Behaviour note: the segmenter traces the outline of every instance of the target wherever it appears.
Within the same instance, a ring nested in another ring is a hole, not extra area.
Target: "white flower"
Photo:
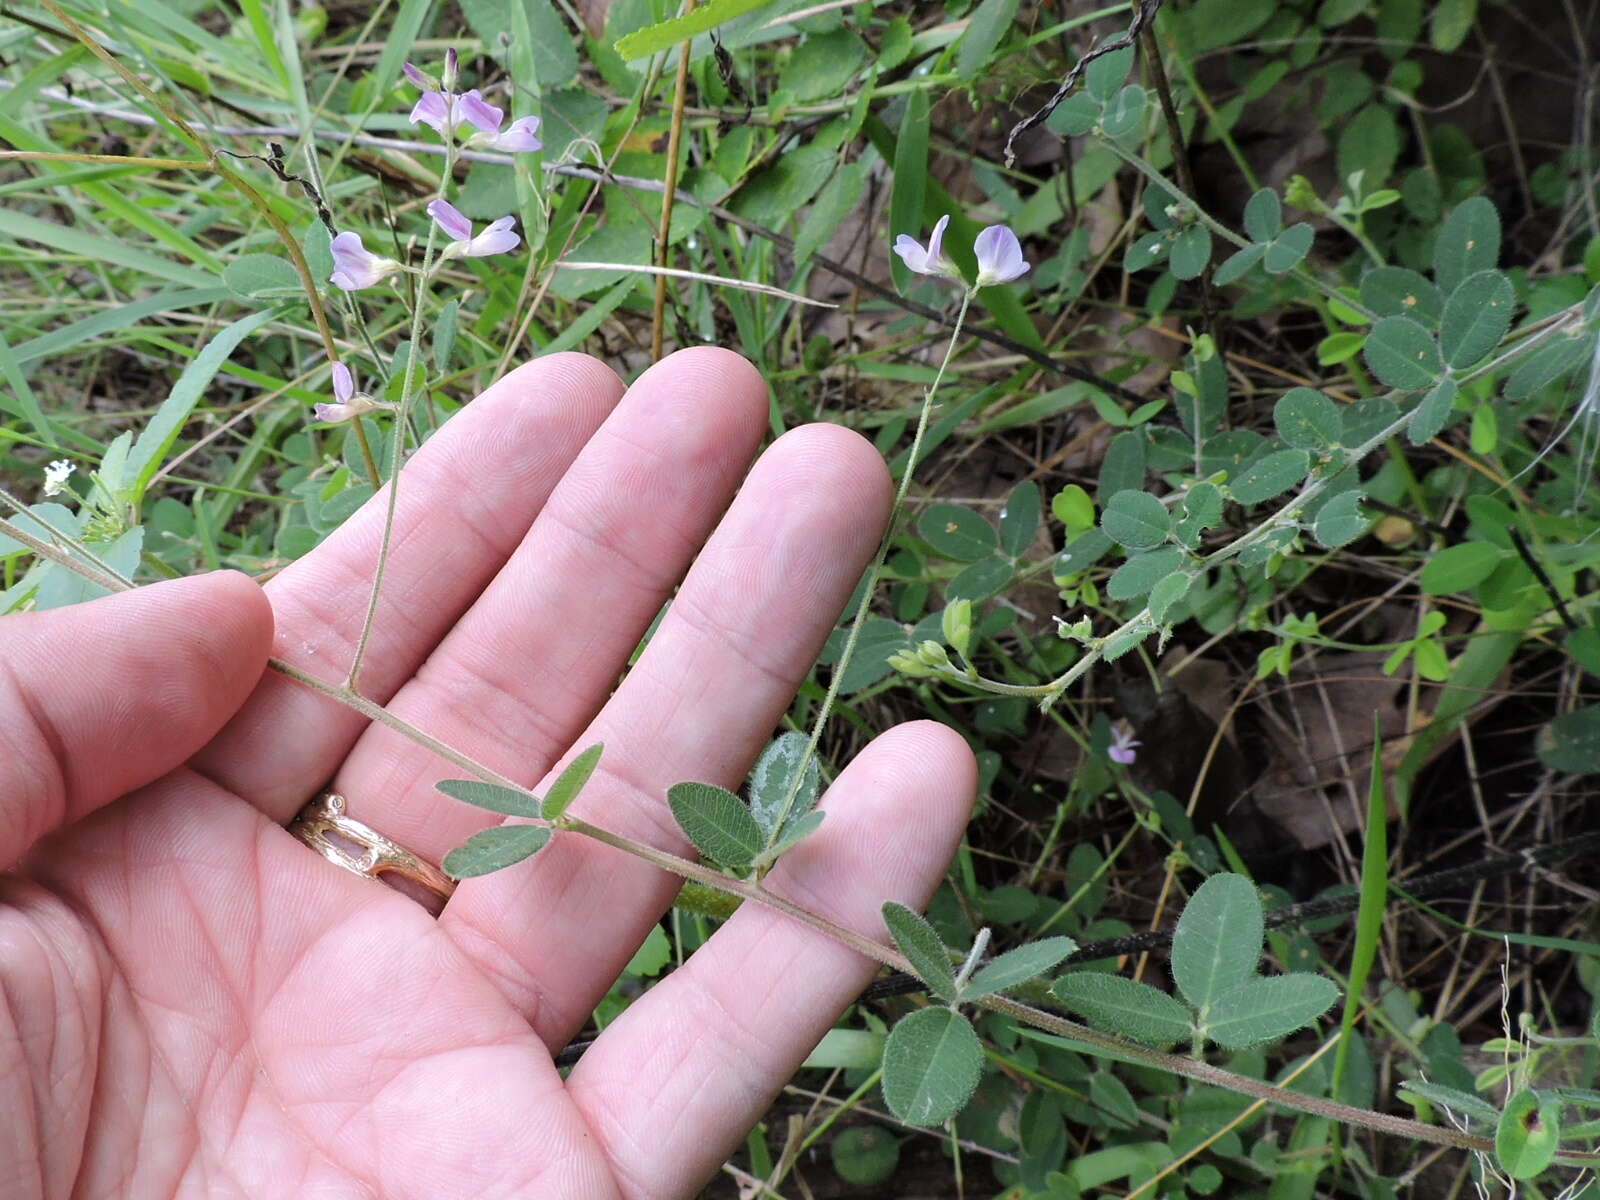
[[[58,494],[64,490],[68,479],[75,469],[75,465],[68,460],[62,459],[53,461],[45,468],[44,495],[53,496]]]
[[[908,235],[900,234],[892,248],[901,258],[908,269],[915,273],[933,276],[941,276],[959,281],[961,277],[958,267],[945,253],[942,246],[942,238],[951,217],[947,214],[937,221],[931,233],[926,247]]]
[[[993,225],[982,230],[975,240],[974,249],[978,264],[977,286],[982,287],[1009,282],[1026,273],[1031,268],[1023,257],[1019,241],[1015,233],[1006,225]]]

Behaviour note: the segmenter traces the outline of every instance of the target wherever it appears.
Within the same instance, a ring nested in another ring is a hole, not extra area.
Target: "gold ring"
[[[397,887],[437,915],[457,885],[439,869],[362,822],[347,815],[347,800],[341,795],[328,791],[307,804],[288,827],[290,833],[334,864],[376,882],[388,882],[383,877],[388,874],[413,883],[417,888]]]

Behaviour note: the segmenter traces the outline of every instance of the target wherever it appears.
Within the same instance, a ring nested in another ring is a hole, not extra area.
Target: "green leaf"
[[[1122,490],[1141,490],[1146,469],[1146,453],[1143,435],[1136,431],[1128,431],[1115,435],[1107,445],[1102,461],[1097,488],[1099,500],[1102,506],[1113,495]]]
[[[1066,528],[1069,533],[1074,535],[1095,525],[1095,504],[1081,485],[1069,484],[1053,497],[1051,507],[1052,513]]]
[[[885,1043],[883,1061],[883,1094],[890,1109],[901,1121],[920,1126],[939,1125],[954,1116],[967,1102],[979,1083],[983,1058],[982,1045],[965,1017],[944,1007],[928,1007],[912,1013],[896,1024]]]
[[[683,782],[668,788],[669,808],[680,826],[693,844],[710,859],[726,867],[747,867],[763,849],[764,839],[757,821],[739,797],[723,788],[700,782]]]
[[[1561,1103],[1550,1093],[1524,1088],[1513,1096],[1500,1115],[1495,1138],[1495,1157],[1500,1166],[1513,1180],[1533,1179],[1549,1167],[1557,1152],[1561,1127]]]
[[[1504,552],[1500,548],[1485,542],[1469,541],[1448,547],[1436,553],[1423,568],[1420,578],[1421,591],[1428,595],[1440,595],[1469,590],[1487,578],[1504,558]]]
[[[862,163],[844,164],[823,188],[805,220],[801,224],[795,235],[794,261],[797,268],[805,263],[831,236],[860,200],[866,178],[866,169]]]
[[[445,873],[457,879],[483,875],[505,868],[532,856],[548,844],[552,836],[549,827],[534,825],[501,825],[474,834],[462,845],[450,851],[442,864]]]
[[[1580,337],[1562,337],[1536,351],[1512,372],[1503,389],[1506,399],[1517,400],[1529,397],[1589,360],[1590,348],[1587,339]],[[1600,238],[1593,243],[1600,246]]]
[[[1462,281],[1475,272],[1493,268],[1498,264],[1501,236],[1500,217],[1492,202],[1481,195],[1462,201],[1445,221],[1436,238],[1433,256],[1435,281],[1445,294],[1451,294]]]
[[[438,782],[436,786],[439,791],[458,800],[501,814],[526,817],[539,817],[543,814],[537,797],[509,788],[474,780],[453,779]]]
[[[432,342],[432,354],[435,371],[442,375],[448,370],[456,338],[459,309],[459,299],[451,298],[442,306],[434,323]]]
[[[1339,446],[1342,429],[1342,418],[1337,405],[1320,392],[1309,387],[1295,387],[1280,398],[1274,408],[1274,423],[1280,437],[1288,446],[1303,449],[1317,449]]]
[[[1063,1006],[1085,1018],[1090,1025],[1149,1046],[1164,1048],[1191,1037],[1193,1030],[1192,1014],[1177,999],[1147,984],[1124,977],[1080,970],[1066,975],[1053,982],[1052,993]]]
[[[1368,186],[1389,178],[1401,149],[1401,137],[1394,111],[1386,104],[1375,102],[1363,107],[1343,123],[1337,140],[1336,167],[1339,179],[1347,182],[1355,172],[1360,171]]]
[[[1316,974],[1295,973],[1285,975],[1253,978],[1222,993],[1207,1006],[1207,1017],[1200,1031],[1206,1038],[1227,1049],[1238,1050],[1276,1040],[1313,1022],[1330,1008],[1339,996],[1339,989],[1331,980]]]
[[[1171,248],[1172,241],[1167,232],[1157,231],[1145,235],[1136,240],[1124,255],[1124,269],[1131,272],[1149,269],[1161,261]]]
[[[619,56],[629,62],[647,57],[680,44],[736,18],[769,5],[774,0],[710,0],[706,4],[681,17],[673,18],[635,31],[618,40],[614,48]]]
[[[1499,1110],[1479,1096],[1430,1081],[1420,1080],[1403,1080],[1399,1086],[1403,1091],[1412,1092],[1435,1104],[1450,1108],[1473,1119],[1489,1124],[1496,1124],[1501,1116]]]
[[[1259,243],[1254,243],[1237,251],[1224,261],[1214,272],[1213,281],[1219,286],[1227,286],[1239,280],[1264,257],[1267,247]]]
[[[1004,952],[974,973],[962,991],[962,1002],[969,1002],[985,996],[1002,992],[1044,975],[1076,950],[1077,943],[1070,937],[1051,937]]]
[[[1436,324],[1442,313],[1443,301],[1439,289],[1418,272],[1401,267],[1381,266],[1366,272],[1360,281],[1360,295],[1363,303],[1380,317],[1407,316],[1416,318],[1429,325]]]
[[[1364,349],[1364,356],[1369,366],[1380,380],[1391,387],[1404,390],[1423,390],[1431,387],[1443,372],[1443,362],[1438,345],[1425,327],[1410,317],[1396,316],[1383,318],[1371,330]]]
[[[1169,610],[1188,593],[1195,580],[1195,576],[1187,572],[1175,572],[1164,577],[1151,589],[1147,603],[1152,618],[1159,622],[1165,621]]]
[[[1275,190],[1265,186],[1253,193],[1245,208],[1243,219],[1245,230],[1254,243],[1269,243],[1282,229],[1282,213],[1281,202]]]
[[[1440,341],[1446,363],[1455,370],[1472,366],[1493,351],[1509,330],[1515,305],[1515,294],[1510,280],[1498,270],[1485,270],[1471,274],[1455,288],[1445,305],[1441,321]]]
[[[1591,705],[1559,716],[1541,730],[1536,739],[1536,752],[1541,762],[1552,770],[1581,775],[1600,773],[1600,705]]]
[[[80,518],[64,505],[48,501],[34,506],[21,513],[7,513],[7,519],[20,530],[53,545],[53,529],[77,538],[81,532]],[[0,559],[25,551],[32,553],[22,543],[0,533]]]
[[[890,1131],[877,1125],[867,1124],[846,1128],[832,1139],[829,1149],[833,1169],[845,1183],[857,1188],[875,1188],[888,1182],[894,1174],[900,1159],[899,1139]]]
[[[1432,7],[1429,19],[1429,40],[1435,50],[1447,54],[1458,50],[1470,32],[1476,16],[1478,0],[1439,0]]]
[[[1107,535],[1120,544],[1133,549],[1153,548],[1165,542],[1171,530],[1172,522],[1170,513],[1160,500],[1146,492],[1130,489],[1117,492],[1107,504],[1101,519],[1101,527]]]
[[[829,32],[811,34],[793,51],[780,76],[779,86],[800,102],[823,100],[838,94],[867,58],[866,47],[859,37],[848,29],[841,28]]]
[[[1014,488],[1000,514],[1000,542],[1003,552],[1012,559],[1020,558],[1032,543],[1038,528],[1042,510],[1041,491],[1035,482],[1027,479]]]
[[[798,817],[792,817],[786,821],[778,838],[752,860],[751,867],[761,868],[775,861],[790,849],[817,831],[827,814],[822,811],[810,811]]]
[[[1135,50],[1130,46],[1109,52],[1091,61],[1084,69],[1082,86],[1085,92],[1103,104],[1110,101],[1119,91],[1133,64]]]
[[[1162,580],[1182,568],[1184,557],[1183,551],[1176,547],[1168,546],[1134,555],[1113,573],[1106,586],[1108,595],[1115,600],[1132,600],[1146,594]]]
[[[1125,140],[1139,135],[1144,128],[1146,112],[1148,108],[1148,94],[1139,84],[1128,84],[1122,88],[1106,106],[1101,117],[1101,128],[1106,137],[1116,140]]]
[[[1169,252],[1169,266],[1174,276],[1180,280],[1197,279],[1203,272],[1211,257],[1211,236],[1206,227],[1197,223],[1186,228],[1175,239]]]
[[[1329,549],[1337,549],[1354,541],[1365,533],[1370,526],[1372,520],[1359,509],[1363,498],[1360,490],[1352,490],[1336,496],[1322,506],[1315,519],[1313,533],[1317,541]]]
[[[1309,455],[1303,449],[1290,449],[1270,453],[1255,461],[1228,485],[1234,499],[1241,504],[1249,506],[1272,499],[1298,484],[1305,478],[1309,470]]]
[[[990,523],[973,510],[961,506],[939,503],[925,509],[918,522],[918,533],[939,554],[956,561],[971,562],[993,555],[999,548],[999,539]]]
[[[990,57],[1013,22],[1019,7],[1020,0],[983,0],[968,18],[967,29],[959,44],[956,62],[956,73],[964,80],[971,80],[986,66]]]
[[[1220,873],[1206,880],[1189,900],[1179,920],[1172,942],[1171,967],[1178,989],[1193,1007],[1203,1011],[1225,993],[1255,976],[1263,942],[1264,930],[1261,904],[1254,883],[1240,875]]]
[[[1412,445],[1420,445],[1432,439],[1444,428],[1453,413],[1458,387],[1453,379],[1444,378],[1437,383],[1416,406],[1407,425],[1407,436]]]
[[[809,738],[804,733],[789,731],[776,738],[765,748],[751,772],[749,786],[750,810],[765,837],[771,839],[780,829],[780,814],[788,820],[809,812],[815,805],[820,785],[819,765],[815,755],[811,755],[806,763],[805,772],[787,814],[782,811],[809,744]]]
[[[277,254],[247,254],[229,262],[222,275],[224,284],[240,299],[246,301],[266,300],[272,301],[290,297],[303,298],[305,294],[298,274],[286,259]]]
[[[583,751],[570,762],[550,787],[543,801],[542,815],[551,821],[561,817],[589,780],[600,761],[604,748],[603,743],[596,743]]]
[[[894,150],[892,185],[890,201],[890,232],[896,235],[908,234],[923,242],[927,232],[922,228],[927,181],[930,100],[926,89],[917,89],[909,98],[898,131]],[[897,255],[891,255],[891,272],[896,287],[903,292],[911,284],[912,274]]]
[[[1270,274],[1277,275],[1286,273],[1298,266],[1308,253],[1314,241],[1314,231],[1308,223],[1299,222],[1284,230],[1268,244],[1264,257],[1263,267]]]
[[[1075,136],[1088,133],[1102,117],[1103,105],[1091,96],[1081,92],[1069,96],[1047,118],[1046,125],[1051,131],[1066,136]]]
[[[139,436],[130,452],[125,478],[129,481],[128,502],[137,504],[206,389],[237,347],[251,334],[281,314],[279,308],[253,313],[228,326],[212,338],[183,371],[169,394]],[[8,214],[8,220],[18,214]]]
[[[1015,566],[1010,560],[997,557],[990,557],[969,565],[960,572],[946,585],[945,594],[948,601],[966,599],[975,603],[990,598],[1009,584],[1015,573]]]
[[[935,929],[927,920],[904,905],[889,900],[881,908],[883,920],[897,946],[909,961],[914,971],[933,995],[948,1003],[954,1003],[957,997],[954,968],[946,948]]]
[[[1203,531],[1220,523],[1224,501],[1220,488],[1206,481],[1192,486],[1182,502],[1182,518],[1175,524],[1174,535],[1185,548],[1193,550],[1198,544]]]

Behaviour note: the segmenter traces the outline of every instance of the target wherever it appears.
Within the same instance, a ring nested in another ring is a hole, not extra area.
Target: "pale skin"
[[[461,886],[437,920],[407,896],[332,866],[282,828],[330,780],[360,819],[432,861],[498,818],[433,790],[462,769],[263,667],[270,652],[333,684],[342,680],[364,612],[382,521],[381,497],[264,589],[232,572],[155,585],[78,607],[0,620],[0,870],[0,1018],[0,1197],[684,1197],[696,1194],[876,968],[866,958],[771,910],[747,903],[695,955],[608,1028],[565,1081],[551,1064],[674,897],[677,877],[578,835],[562,834],[534,860]],[[789,432],[750,465],[768,421],[766,387],[743,359],[709,347],[673,355],[626,389],[601,362],[574,354],[541,359],[508,376],[448,424],[404,468],[393,557],[361,690],[452,746],[537,790],[578,750],[603,740],[606,755],[573,814],[664,850],[690,853],[664,805],[668,786],[690,778],[735,787],[783,714],[875,547],[891,504],[887,472],[867,442],[836,426]],[[863,749],[824,795],[825,824],[767,877],[772,890],[879,941],[883,900],[924,905],[956,848],[973,794],[975,764],[958,734],[925,721],[892,728]],[[648,649],[618,687],[631,651],[673,588],[677,596]]]

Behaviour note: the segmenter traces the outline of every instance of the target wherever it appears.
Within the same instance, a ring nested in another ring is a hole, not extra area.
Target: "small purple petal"
[[[497,134],[485,143],[493,148],[512,153],[530,153],[543,149],[543,143],[534,135],[540,124],[540,118],[532,116],[516,119],[502,132]]]
[[[893,247],[894,252],[899,255],[907,268],[915,273],[926,273],[927,252],[922,245],[909,235],[903,233],[897,237]]]
[[[343,290],[352,291],[372,287],[399,268],[399,264],[372,254],[365,249],[359,234],[348,231],[338,234],[329,245],[336,265],[329,281]]]
[[[408,61],[403,64],[403,72],[406,78],[415,86],[424,91],[431,90],[434,84],[420,69]]]
[[[1108,749],[1108,755],[1113,761],[1123,765],[1130,765],[1136,760],[1136,752],[1131,747],[1127,748],[1113,746]]]
[[[354,408],[347,404],[339,404],[317,403],[313,409],[313,416],[316,421],[330,423],[335,423],[345,421],[356,415]]]
[[[409,119],[414,124],[421,123],[429,125],[443,136],[448,136],[451,121],[450,106],[443,93],[436,91],[427,91],[415,103]]]
[[[1023,256],[1019,241],[1015,233],[1006,225],[993,225],[982,230],[975,241],[974,249],[978,264],[977,286],[988,286],[1011,281],[1026,273],[1030,268]]]
[[[433,201],[428,205],[426,210],[443,232],[454,242],[466,242],[472,238],[471,224],[469,220],[447,201],[441,198]]]
[[[514,218],[508,215],[494,221],[481,233],[472,239],[459,252],[468,257],[483,257],[508,252],[517,248],[521,242],[520,236],[512,229]]]
[[[942,248],[942,239],[950,220],[950,215],[946,214],[936,222],[930,235],[927,248],[927,260],[936,270],[942,259],[946,258]]]
[[[354,394],[354,383],[352,374],[348,367],[341,362],[335,362],[332,366],[332,382],[334,398],[341,403],[348,403]]]
[[[459,57],[456,49],[452,47],[446,50],[444,73],[445,86],[448,91],[453,89],[458,75]]]
[[[458,100],[458,113],[469,123],[482,132],[491,136],[498,132],[503,121],[503,110],[486,102],[479,91],[475,89],[464,93]]]

